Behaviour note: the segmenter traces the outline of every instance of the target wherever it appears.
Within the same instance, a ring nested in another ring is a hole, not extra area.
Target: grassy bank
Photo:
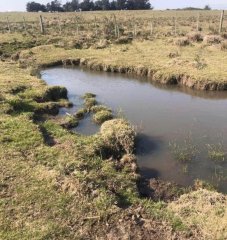
[[[176,187],[171,188],[171,200],[163,197],[164,193],[148,182],[146,184],[139,174],[133,152],[135,133],[133,128],[125,120],[119,119],[107,120],[113,117],[107,106],[96,106],[95,95],[85,96],[85,107],[72,117],[62,117],[56,116],[60,107],[70,107],[67,97],[67,90],[62,87],[49,87],[35,75],[40,67],[67,64],[81,65],[92,69],[125,73],[146,76],[155,81],[172,84],[184,84],[195,88],[217,90],[225,88],[226,71],[222,71],[225,66],[225,52],[219,48],[220,44],[203,47],[202,42],[180,47],[167,39],[154,39],[150,41],[135,40],[128,44],[113,44],[112,40],[100,47],[100,38],[89,48],[83,47],[79,49],[73,44],[68,44],[71,40],[68,36],[58,39],[51,36],[35,36],[5,33],[1,39],[0,84],[0,195],[0,238],[5,239],[143,239],[226,239],[226,210],[227,200],[226,196],[213,191],[199,190],[182,194]],[[74,117],[79,121],[87,111],[94,112],[94,120],[100,123],[104,122],[99,133],[92,136],[83,136],[67,129],[76,123]],[[196,55],[201,51],[201,60]],[[174,59],[172,53],[179,53]],[[206,63],[206,67],[197,67]],[[146,191],[141,191],[144,186]]]
[[[191,88],[205,90],[227,90],[227,73],[222,70],[226,68],[226,51],[221,50],[221,46],[217,44],[215,45],[205,45],[202,43],[196,43],[186,46],[177,46],[173,44],[172,40],[162,39],[156,39],[152,41],[134,41],[130,44],[116,44],[106,43],[105,47],[101,49],[95,49],[91,48],[85,49],[77,49],[73,46],[67,47],[64,44],[68,44],[69,39],[64,39],[60,41],[66,42],[61,46],[57,44],[46,45],[46,41],[42,40],[36,40],[38,45],[42,44],[41,46],[30,48],[26,51],[22,51],[19,55],[12,58],[16,58],[21,66],[44,66],[61,64],[61,60],[66,64],[80,64],[94,70],[100,71],[119,72],[138,76],[147,77],[150,81],[166,84],[183,85]],[[77,60],[72,62],[66,60],[68,59]],[[7,49],[8,52],[13,53]],[[48,49],[48,56],[46,53]]]

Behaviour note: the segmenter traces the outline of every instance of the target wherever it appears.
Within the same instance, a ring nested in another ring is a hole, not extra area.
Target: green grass
[[[196,156],[196,155],[198,152],[198,150],[195,145],[193,145],[192,141],[190,138],[186,138],[183,143],[172,142],[174,143],[169,143],[169,146],[174,156],[174,157],[178,162],[183,163],[188,163],[192,161]]]
[[[223,149],[223,145],[224,144],[220,143],[215,145],[216,144],[211,145],[213,144],[208,144],[207,146],[208,150],[208,154],[209,158],[216,162],[224,162],[226,159],[226,153]]]
[[[101,124],[108,120],[111,120],[113,118],[113,114],[109,111],[105,110],[103,110],[96,112],[93,116],[94,123],[95,121],[97,124]]]

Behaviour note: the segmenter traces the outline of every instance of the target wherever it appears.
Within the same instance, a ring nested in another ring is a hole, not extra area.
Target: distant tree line
[[[169,10],[191,10],[189,11],[198,10],[212,10],[210,6],[208,5],[207,4],[204,8],[200,8],[190,7],[183,8],[173,9],[166,9]]]
[[[60,0],[53,0],[45,5],[33,1],[27,3],[26,8],[28,12],[40,12],[38,11],[47,12],[64,12],[83,11],[87,11],[108,10],[132,10],[149,9],[153,9],[153,8],[150,3],[149,0],[94,0],[96,1],[90,0],[83,0],[80,2],[79,0],[75,0],[69,1],[62,5]]]

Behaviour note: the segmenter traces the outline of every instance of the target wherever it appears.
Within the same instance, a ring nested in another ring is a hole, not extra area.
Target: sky
[[[178,0],[168,0],[170,1],[162,0],[151,0],[152,5],[154,6],[156,10],[161,9],[165,9],[170,8],[168,9],[175,8],[179,8],[191,6],[194,7],[203,7],[208,4],[209,5],[214,9],[227,9],[227,0],[184,0],[186,1]],[[26,3],[30,0],[0,0],[0,11],[4,12],[5,11],[25,11],[25,7]],[[52,0],[34,0],[34,1],[45,4],[51,1]],[[66,2],[66,0],[62,0],[62,4]]]

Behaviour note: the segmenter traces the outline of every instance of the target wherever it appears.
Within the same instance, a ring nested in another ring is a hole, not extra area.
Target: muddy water
[[[147,177],[157,177],[164,180],[170,180],[185,186],[192,184],[195,179],[200,179],[208,181],[217,187],[221,192],[227,192],[227,156],[224,162],[221,157],[215,160],[211,158],[211,152],[215,151],[219,153],[227,153],[227,92],[208,92],[196,91],[185,88],[152,85],[144,79],[137,79],[123,75],[107,73],[100,73],[87,71],[77,68],[60,68],[47,69],[41,72],[42,78],[50,85],[58,85],[65,86],[69,92],[69,99],[75,104],[73,108],[69,109],[61,109],[61,115],[66,112],[75,113],[80,108],[83,103],[81,97],[84,93],[89,92],[95,93],[99,102],[109,106],[117,113],[123,114],[133,124],[137,126],[139,134],[137,148],[138,163],[143,174]],[[93,123],[88,116],[80,124],[76,131],[87,135],[92,134],[98,131],[99,127]],[[182,162],[182,158],[186,158],[187,162]]]

